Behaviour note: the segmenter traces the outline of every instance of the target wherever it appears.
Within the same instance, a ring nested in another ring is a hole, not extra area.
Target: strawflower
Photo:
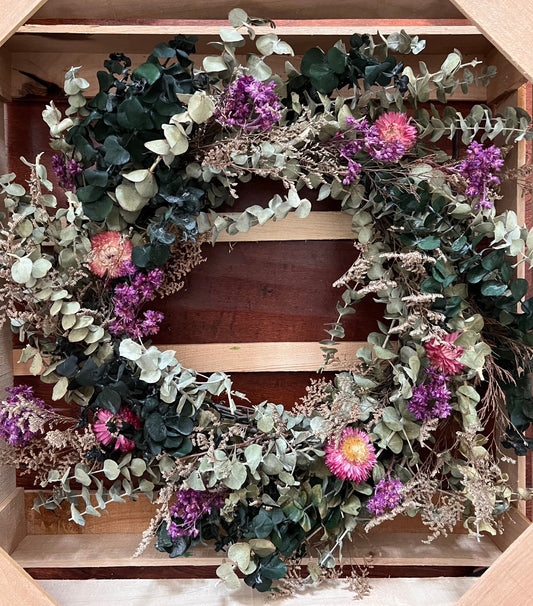
[[[0,405],[0,438],[13,446],[22,447],[43,433],[43,426],[49,416],[47,412],[50,408],[43,401],[34,395],[32,386],[20,385],[5,389],[10,395]]]
[[[438,370],[450,375],[456,375],[461,373],[465,366],[459,360],[463,352],[463,348],[453,344],[459,333],[453,333],[441,338],[431,338],[425,345],[426,353],[431,365]]]
[[[167,532],[174,540],[181,536],[189,536],[196,537],[199,533],[197,526],[198,521],[207,516],[215,509],[220,509],[224,504],[225,498],[224,493],[218,492],[198,491],[191,489],[179,490],[176,494],[176,503],[170,507],[170,515],[178,520],[172,520],[168,527]]]
[[[96,418],[92,428],[97,438],[103,445],[108,446],[114,444],[114,450],[119,450],[123,452],[129,452],[135,448],[135,442],[126,437],[120,433],[126,423],[139,430],[141,426],[141,420],[133,413],[129,407],[123,405],[116,414],[104,409],[98,411]]]
[[[401,481],[398,479],[383,478],[376,486],[374,496],[367,502],[367,507],[370,512],[377,516],[382,515],[386,512],[392,510],[401,502],[403,485]]]
[[[332,439],[325,445],[324,449],[326,453],[325,460],[326,465],[334,475],[344,480],[350,480],[358,483],[368,479],[377,460],[374,447],[369,438],[368,434],[358,429],[352,427],[348,427],[343,430],[338,445]]]
[[[379,117],[369,129],[365,137],[365,148],[371,157],[377,160],[388,162],[396,162],[402,157],[414,146],[417,136],[417,128],[411,124],[410,118],[403,113],[395,112],[386,112]]]
[[[241,128],[248,131],[258,130],[267,131],[281,118],[281,106],[278,95],[274,91],[275,85],[273,81],[269,83],[260,82],[251,76],[242,75],[229,85],[221,96],[214,115],[215,120],[227,128]]]
[[[89,257],[90,261],[89,268],[94,275],[101,277],[118,278],[127,274],[133,248],[132,242],[118,232],[114,231],[109,231],[96,234],[91,239],[91,249]]]

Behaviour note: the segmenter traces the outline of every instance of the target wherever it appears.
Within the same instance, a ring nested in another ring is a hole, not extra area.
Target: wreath
[[[326,51],[314,47],[304,54],[299,71],[287,61],[285,79],[271,72],[268,57],[293,52],[274,32],[255,37],[254,26],[267,24],[235,8],[215,45],[220,54],[205,58],[201,70],[192,63],[196,39],[180,35],[156,47],[145,63],[133,69],[129,57],[113,53],[98,73],[99,91],[89,102],[83,94],[89,85],[74,67],[64,77],[68,106],[64,114],[51,102],[42,113],[51,134],[54,185],[38,155],[25,188],[12,173],[0,178],[8,215],[0,236],[0,307],[24,346],[21,361],[31,363],[31,372],[53,386],[52,400],[66,399],[74,418],[63,416],[25,385],[14,386],[0,408],[0,435],[11,447],[1,452],[5,463],[15,463],[54,492],[36,498],[35,509],[70,505],[70,518],[83,526],[87,515],[98,516],[108,503],[145,494],[159,505],[138,552],[154,538],[156,548],[176,558],[206,540],[228,556],[216,573],[231,587],[238,586],[237,568],[247,584],[261,591],[292,592],[303,556],[309,557],[307,584],[335,575],[344,544],[356,533],[402,514],[419,515],[433,537],[450,531],[459,520],[475,534],[501,531],[500,515],[528,492],[511,485],[501,466],[507,447],[522,457],[533,444],[525,433],[533,419],[531,391],[533,306],[527,297],[528,283],[516,268],[533,260],[533,233],[518,224],[515,212],[495,213],[500,179],[528,175],[526,170],[503,175],[505,146],[532,136],[529,115],[515,107],[495,116],[486,105],[476,105],[464,116],[446,101],[471,83],[487,85],[496,69],[465,61],[455,49],[434,74],[421,62],[418,76],[392,54],[421,53],[425,42],[402,33],[376,37],[356,34]],[[186,275],[203,261],[202,245],[226,230],[231,236],[295,214],[304,221],[313,206],[302,194],[308,188],[339,202],[339,209],[352,217],[354,261],[332,286],[341,290],[335,318],[322,345],[326,371],[344,335],[343,321],[366,296],[383,306],[383,321],[354,354],[350,367],[329,380],[317,377],[291,411],[268,401],[247,408],[226,373],[204,375],[183,366],[173,353],[149,344],[164,322],[163,313],[148,309],[153,299],[179,293]],[[238,197],[238,185],[255,177],[276,180],[283,194],[234,215],[216,211]],[[257,50],[240,66],[236,53],[249,36]],[[365,592],[364,578],[355,573],[349,582]],[[452,157],[443,150],[450,139],[455,144]]]

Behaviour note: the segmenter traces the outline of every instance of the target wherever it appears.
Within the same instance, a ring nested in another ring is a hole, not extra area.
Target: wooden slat
[[[497,102],[501,99],[516,92],[527,80],[525,76],[521,73],[516,68],[499,50],[493,49],[489,53],[485,59],[486,65],[494,65],[497,69],[497,76],[491,80],[486,90],[487,98],[487,103],[490,104]]]
[[[527,43],[531,35],[531,25],[533,21],[533,4],[528,0],[514,0],[510,2],[503,0],[488,2],[484,0],[450,0],[482,32],[518,70],[531,81],[533,80],[533,56]]]
[[[385,35],[403,30],[410,34],[423,36],[434,35],[462,36],[480,35],[479,30],[467,20],[421,19],[417,20],[403,19],[393,20],[339,19],[331,20],[325,19],[315,20],[311,19],[293,20],[276,20],[276,33],[280,36],[316,36],[349,35],[359,31],[371,34],[381,33]],[[35,21],[21,26],[18,30],[18,34],[63,34],[86,35],[124,34],[129,35],[173,35],[178,32],[188,35],[217,35],[221,27],[228,27],[228,20],[169,20],[165,19],[136,21],[128,23],[127,19],[113,22],[107,20],[103,22],[96,20],[62,20],[56,19],[51,22]],[[255,27],[257,35],[272,33],[271,27]]]
[[[302,241],[311,240],[353,240],[354,236],[351,226],[351,217],[345,213],[324,211],[326,212],[312,212],[306,219],[301,219],[291,213],[281,221],[270,221],[262,226],[258,225],[254,226],[248,232],[235,235],[230,235],[226,232],[221,233],[216,242]],[[228,216],[238,217],[238,214],[229,213]]]
[[[28,535],[48,535],[71,534],[83,535],[88,534],[106,535],[127,534],[140,534],[147,528],[157,509],[157,505],[153,504],[143,494],[135,501],[128,501],[124,503],[110,503],[105,507],[109,515],[104,514],[100,517],[87,516],[86,525],[82,527],[69,520],[70,516],[70,504],[64,503],[62,507],[53,511],[41,509],[38,513],[33,508],[33,501],[38,496],[40,488],[24,491],[26,525]],[[393,520],[388,521],[376,526],[364,540],[373,540],[374,535],[384,533],[406,533],[426,536],[430,533],[419,517],[399,516]],[[468,534],[462,525],[458,523],[453,530],[454,534]],[[500,550],[504,549],[493,537],[492,540]],[[511,542],[519,535],[510,535]],[[51,491],[45,491],[45,495],[50,495]]]
[[[196,547],[191,557],[170,559],[166,553],[162,553],[150,547],[138,558],[131,557],[139,543],[141,535],[120,534],[116,535],[27,535],[13,554],[13,558],[25,568],[96,567],[177,566],[216,566],[222,562],[224,554],[216,553],[210,545]],[[408,533],[381,533],[360,537],[354,537],[353,544],[347,545],[343,565],[367,564],[369,557],[374,565],[393,566],[490,566],[502,553],[489,538],[478,539],[469,535],[451,535],[437,539],[428,545],[422,542],[428,535]]]
[[[41,606],[60,606],[59,603],[46,594],[45,590],[38,584],[14,561],[10,557],[3,549],[0,549],[0,600],[2,604]]]
[[[262,0],[247,0],[243,5],[250,16],[267,17],[277,20],[297,17],[320,19],[345,18],[349,16],[368,19],[389,18],[407,19],[416,18],[447,18],[452,19],[463,18],[462,14],[449,3],[441,0],[392,0],[381,2],[368,1],[355,3],[351,0],[338,0],[334,3],[325,4],[322,0],[294,0],[289,3],[285,0],[269,0],[268,5]],[[201,11],[197,0],[183,0],[178,3],[174,0],[158,0],[154,2],[148,2],[125,0],[94,0],[91,4],[90,17],[117,19],[122,17],[137,18],[188,18],[197,19]],[[77,19],[84,19],[90,16],[85,5],[71,0],[49,0],[36,16],[40,18],[63,18],[67,15]],[[209,0],[209,17],[213,19],[226,19],[229,11],[240,3],[233,0]]]
[[[9,554],[15,549],[26,535],[25,511],[24,502],[24,490],[20,488],[14,490],[7,498],[0,502],[0,548],[6,550]]]
[[[160,350],[175,350],[177,359],[187,368],[193,368],[200,373],[217,371],[232,372],[277,372],[310,371],[318,369],[323,364],[323,354],[317,342],[274,342],[272,343],[224,343],[169,345],[158,345]],[[327,370],[344,370],[351,367],[358,348],[367,344],[363,342],[345,342],[338,344],[337,362],[328,363]],[[29,374],[29,363],[19,363],[21,350],[13,350],[14,376],[24,376]]]
[[[197,606],[204,603],[213,606],[243,605],[258,606],[272,606],[272,598],[267,594],[261,594],[243,584],[239,590],[230,592],[220,585],[220,581],[212,579],[132,579],[94,580],[83,581],[61,580],[49,580],[37,581],[45,590],[63,604],[70,606],[96,606],[98,596],[106,596],[107,603],[117,606],[146,606],[149,595],[149,604],[171,606]],[[439,606],[454,606],[458,599],[474,584],[475,578],[460,577],[456,578],[414,578],[370,579],[371,593],[360,603],[364,606],[404,605],[415,606],[427,606],[430,595],[432,604]],[[297,604],[308,606],[323,606],[327,604],[347,605],[354,603],[354,594],[340,581],[320,586],[319,590],[311,590],[297,593],[295,598],[276,598],[275,606],[293,606]]]
[[[0,21],[0,47],[16,32],[19,27],[23,24],[41,7],[46,3],[46,0],[9,0],[11,1],[2,3],[2,17]]]
[[[518,604],[524,604],[531,603],[531,555],[533,551],[533,524],[499,557],[493,565],[471,588],[459,601],[457,606],[514,606]]]

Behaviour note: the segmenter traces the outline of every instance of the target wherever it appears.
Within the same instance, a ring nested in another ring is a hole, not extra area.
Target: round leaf
[[[33,262],[28,257],[24,257],[19,259],[15,262],[11,268],[11,274],[14,281],[19,284],[24,284],[29,281],[32,275]]]

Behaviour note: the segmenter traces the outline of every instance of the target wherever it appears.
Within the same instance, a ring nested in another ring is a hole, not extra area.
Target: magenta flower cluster
[[[0,409],[0,439],[7,441],[10,445],[20,447],[24,446],[33,439],[40,435],[40,431],[33,431],[30,427],[29,418],[37,414],[34,408],[40,408],[44,410],[49,408],[44,401],[38,398],[34,395],[32,386],[21,385],[5,389],[10,394],[2,404],[4,405]],[[31,404],[31,408],[21,409],[15,413],[10,408],[23,404],[22,399]]]
[[[242,75],[227,87],[220,99],[214,115],[215,120],[224,127],[231,128],[241,128],[248,131],[258,130],[267,131],[280,119],[282,107],[274,90],[275,86],[274,82],[267,83],[261,82],[250,76]]]
[[[215,509],[219,509],[223,507],[225,499],[224,494],[219,492],[198,491],[191,489],[179,490],[176,494],[176,503],[170,507],[170,516],[179,520],[170,522],[167,532],[174,540],[181,536],[188,536],[197,537],[199,533],[197,525],[198,521],[209,514]]]
[[[395,508],[400,502],[402,498],[402,492],[403,486],[402,482],[398,479],[383,478],[376,486],[374,496],[368,501],[367,506],[368,510],[373,514],[377,516],[382,515],[386,512]]]
[[[396,162],[406,154],[415,144],[417,137],[417,128],[411,124],[409,117],[402,113],[394,112],[386,112],[379,117],[371,127],[366,119],[358,120],[352,117],[347,117],[346,122],[350,129],[344,133],[339,133],[334,141],[342,140],[340,155],[348,161],[348,169],[342,182],[346,185],[353,183],[363,167],[354,158],[359,152],[364,151],[373,159],[383,162]],[[347,134],[356,134],[356,139],[346,139]]]
[[[407,406],[409,411],[419,420],[425,421],[437,418],[445,418],[450,415],[452,408],[450,401],[451,392],[448,388],[447,380],[449,375],[430,366],[426,370],[429,380],[425,383],[413,388],[413,395]]]
[[[138,273],[132,276],[130,283],[119,284],[115,287],[113,300],[115,320],[109,325],[109,330],[113,336],[118,336],[124,333],[132,338],[141,338],[157,334],[164,316],[161,312],[148,310],[143,313],[143,319],[138,318],[142,306],[155,297],[156,292],[161,285],[164,272],[160,269],[155,269],[145,273]]]
[[[66,190],[73,191],[75,187],[75,177],[82,172],[82,167],[76,160],[72,159],[67,162],[62,154],[57,153],[52,156],[52,168],[59,181],[59,185]]]
[[[501,149],[493,145],[485,149],[481,144],[474,141],[468,146],[466,159],[459,165],[458,170],[462,176],[466,179],[468,184],[465,194],[474,198],[479,198],[475,208],[491,209],[493,205],[488,196],[491,191],[491,186],[500,184],[500,179],[494,174],[500,171],[503,166],[504,161],[501,155]]]

